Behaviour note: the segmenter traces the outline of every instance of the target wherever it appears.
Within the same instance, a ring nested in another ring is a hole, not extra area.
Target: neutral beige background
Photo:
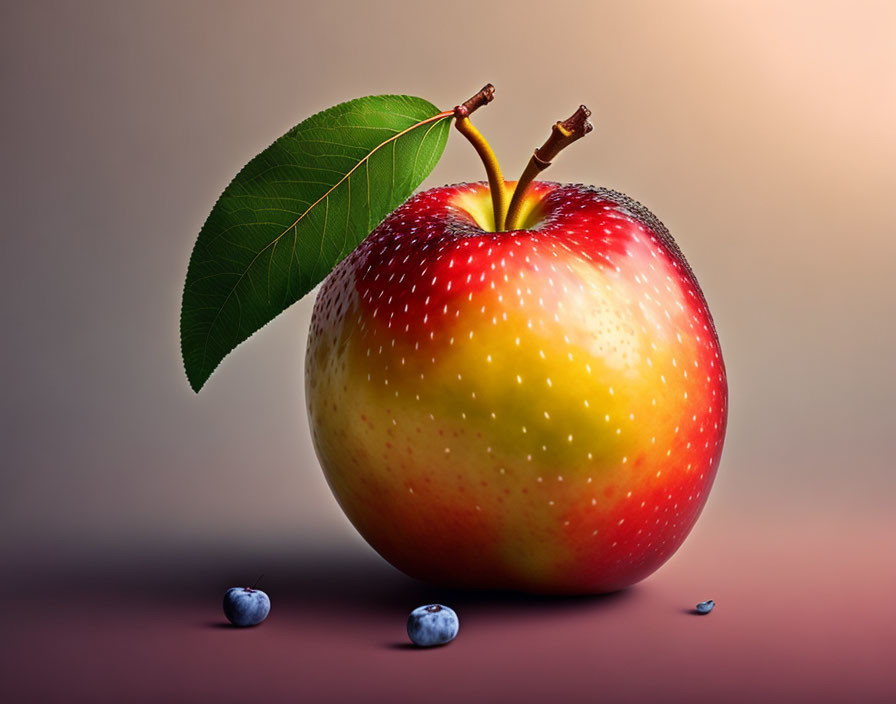
[[[194,237],[218,194],[243,163],[302,118],[339,101],[367,94],[406,91],[449,108],[491,80],[498,88],[498,100],[476,116],[511,174],[516,173],[552,123],[583,101],[594,110],[597,130],[553,166],[551,178],[612,186],[644,202],[668,225],[694,266],[716,319],[732,385],[729,438],[707,521],[787,519],[794,503],[800,520],[841,521],[891,505],[896,451],[893,192],[896,187],[896,4],[888,2],[566,2],[503,2],[5,3],[0,11],[0,192],[2,200],[2,483],[0,515],[3,554],[63,560],[76,549],[104,552],[177,544],[260,544],[353,540],[314,459],[304,412],[302,361],[312,298],[302,301],[225,361],[198,397],[190,391],[180,364],[177,333],[181,287]],[[428,185],[483,177],[472,150],[454,137]]]

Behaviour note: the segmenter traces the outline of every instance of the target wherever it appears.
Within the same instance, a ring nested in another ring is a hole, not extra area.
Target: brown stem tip
[[[593,125],[588,119],[592,113],[585,105],[580,105],[570,118],[561,122],[557,122],[553,127],[549,137],[542,147],[535,150],[534,156],[545,168],[558,153],[575,141],[586,135],[593,130]]]
[[[587,120],[591,115],[591,111],[584,105],[580,105],[579,107],[571,117],[561,123],[565,129],[581,137],[593,130],[593,124]]]
[[[467,117],[474,111],[490,102],[494,99],[495,91],[495,87],[489,83],[473,96],[462,104],[455,107],[454,111],[457,118]]]

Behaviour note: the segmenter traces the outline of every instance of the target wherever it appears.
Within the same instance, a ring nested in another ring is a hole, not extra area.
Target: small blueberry
[[[426,647],[446,644],[455,638],[459,629],[459,623],[457,615],[451,608],[437,604],[431,604],[414,609],[409,616],[407,622],[407,630],[410,640],[417,646]]]
[[[698,603],[695,608],[699,614],[707,614],[713,610],[715,603],[712,599]]]
[[[249,587],[244,588],[231,588],[225,593],[223,601],[223,608],[226,618],[235,626],[241,627],[254,626],[265,620],[270,610],[270,600],[265,592]]]

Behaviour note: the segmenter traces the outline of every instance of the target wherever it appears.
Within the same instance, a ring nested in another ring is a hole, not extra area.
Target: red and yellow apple
[[[717,336],[705,299],[688,264],[664,226],[640,204],[611,190],[536,181],[526,193],[520,230],[495,232],[487,184],[467,184],[433,189],[415,196],[385,219],[325,280],[315,306],[306,359],[307,403],[315,448],[334,496],[361,535],[386,559],[409,575],[442,584],[548,593],[596,593],[621,589],[650,575],[675,552],[694,525],[712,486],[722,451],[727,415],[727,383]]]

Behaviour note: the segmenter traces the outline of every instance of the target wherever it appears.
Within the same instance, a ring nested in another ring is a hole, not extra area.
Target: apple
[[[314,445],[330,487],[349,520],[384,559],[411,576],[440,584],[558,594],[600,593],[621,589],[650,575],[674,553],[694,525],[706,501],[720,461],[727,419],[727,379],[714,323],[696,278],[666,228],[645,207],[618,192],[580,185],[535,182],[517,190],[515,227],[495,232],[494,190],[485,183],[458,184],[420,192],[391,214],[326,278],[315,303],[306,357],[306,396]]]
[[[187,377],[197,391],[227,353],[323,280],[312,317],[306,356],[306,397],[313,442],[326,478],[347,517],[382,556],[409,575],[444,585],[562,594],[600,593],[625,588],[652,573],[681,546],[705,504],[720,462],[728,413],[726,375],[714,324],[697,280],[668,231],[648,210],[627,196],[608,189],[535,180],[561,151],[593,130],[585,105],[553,127],[516,182],[505,181],[495,154],[469,116],[494,99],[495,87],[490,84],[450,111],[413,96],[367,96],[326,109],[296,126],[246,165],[224,192],[200,232],[186,277],[180,337]],[[488,181],[433,188],[406,199],[439,159],[452,122],[481,158]]]

